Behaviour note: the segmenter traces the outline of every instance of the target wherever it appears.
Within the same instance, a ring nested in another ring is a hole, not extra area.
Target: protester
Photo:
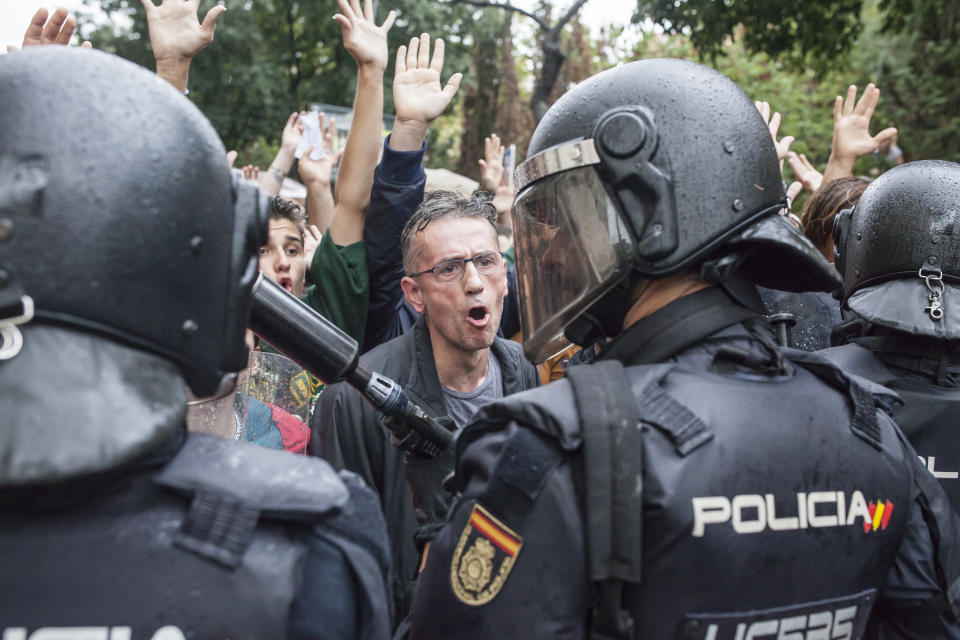
[[[371,350],[363,358],[364,365],[401,383],[408,397],[431,416],[448,418],[456,429],[463,425],[483,403],[538,385],[535,369],[522,356],[519,344],[496,337],[507,291],[506,265],[499,251],[492,207],[483,196],[466,197],[438,190],[427,197],[403,228],[401,244],[405,276],[402,281],[403,297],[420,316],[412,330]],[[386,517],[394,563],[396,610],[407,610],[407,590],[419,567],[418,547],[413,540],[425,515],[416,512],[405,480],[403,455],[393,446],[374,409],[355,390],[341,383],[330,387],[321,395],[315,415],[309,453],[323,457],[336,467],[356,471],[379,493]],[[429,475],[419,479],[421,492],[441,492],[440,479]]]

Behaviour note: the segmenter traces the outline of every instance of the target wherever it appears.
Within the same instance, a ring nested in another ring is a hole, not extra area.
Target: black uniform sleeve
[[[867,629],[867,637],[873,639],[907,639],[936,638],[960,640],[960,525],[960,521],[939,484],[919,462],[914,454],[915,468],[916,496],[912,504],[905,536],[897,557],[884,585]]]
[[[583,527],[570,466],[554,441],[511,423],[505,429],[486,434],[468,446],[459,460],[458,473],[464,481],[462,494],[455,503],[447,524],[431,545],[426,566],[418,582],[410,626],[409,638],[478,638],[580,638],[587,605],[586,568]]]

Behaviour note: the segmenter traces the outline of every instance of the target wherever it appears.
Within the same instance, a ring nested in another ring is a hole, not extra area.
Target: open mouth
[[[278,279],[278,283],[288,292],[292,292],[292,278],[288,277],[289,276],[285,276]]]
[[[476,327],[484,327],[489,323],[490,317],[488,309],[485,306],[479,305],[470,308],[467,318],[469,323]]]

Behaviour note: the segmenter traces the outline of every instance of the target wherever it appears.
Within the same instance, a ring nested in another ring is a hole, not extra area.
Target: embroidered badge
[[[451,563],[451,583],[455,596],[467,605],[478,606],[491,601],[501,590],[522,547],[523,539],[507,527],[479,504],[475,504],[456,546]]]

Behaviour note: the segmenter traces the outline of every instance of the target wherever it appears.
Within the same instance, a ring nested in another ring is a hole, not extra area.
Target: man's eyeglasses
[[[503,255],[496,251],[492,251],[479,254],[470,258],[453,260],[442,262],[427,270],[409,275],[409,277],[416,277],[432,272],[437,282],[444,283],[452,283],[462,279],[466,271],[466,263],[472,262],[480,274],[491,274],[497,272],[503,265]]]

